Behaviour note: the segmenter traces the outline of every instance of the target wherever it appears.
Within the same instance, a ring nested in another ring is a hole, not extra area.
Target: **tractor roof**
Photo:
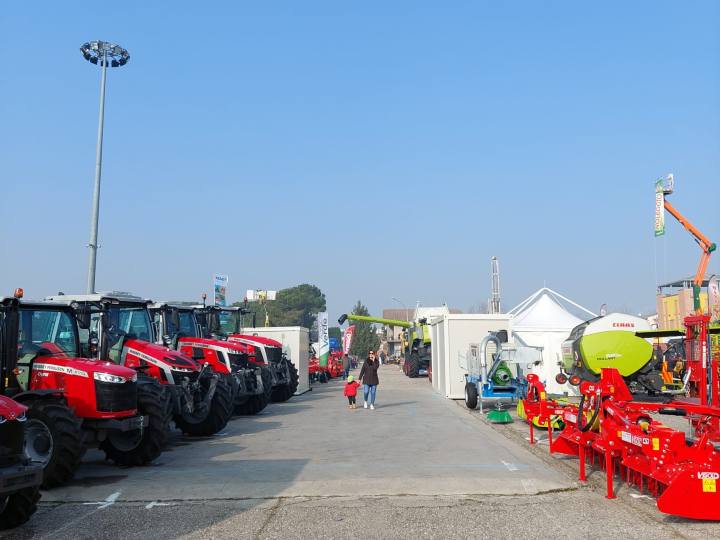
[[[112,304],[118,304],[122,303],[129,304],[137,304],[148,305],[153,301],[125,292],[120,292],[114,291],[112,292],[103,292],[99,293],[74,295],[60,294],[46,297],[45,300],[65,303],[69,304],[75,302],[108,302]]]

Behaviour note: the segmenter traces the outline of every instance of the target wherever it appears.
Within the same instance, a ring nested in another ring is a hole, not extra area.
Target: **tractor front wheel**
[[[192,414],[188,414],[176,415],[174,419],[177,427],[182,430],[185,434],[193,436],[207,436],[215,434],[225,427],[233,412],[232,392],[224,377],[219,376],[215,387],[215,391],[209,406],[204,415]],[[206,394],[209,390],[211,377],[206,377],[202,380],[201,385]]]
[[[286,359],[282,361],[285,362],[289,373],[289,380],[288,384],[274,389],[273,390],[271,398],[273,402],[284,402],[290,399],[294,394],[297,389],[299,382],[299,378],[297,369],[292,362]]]
[[[270,397],[272,393],[272,375],[269,369],[265,366],[261,366],[261,376],[263,387],[263,393],[251,397],[241,404],[235,404],[234,412],[238,415],[255,415],[264,409],[270,401]]]
[[[25,428],[25,436],[24,447],[32,462],[42,465],[44,474],[42,487],[46,489],[63,484],[72,479],[80,463],[84,450],[82,439],[81,421],[73,415],[72,411],[62,400],[53,398],[45,398],[23,403],[29,407],[26,415],[28,419]]]
[[[100,445],[100,449],[105,451],[107,458],[120,465],[131,466],[145,465],[159,457],[165,444],[168,424],[170,419],[166,402],[168,398],[164,389],[157,381],[144,375],[138,375],[138,414],[148,416],[148,426],[142,429],[129,432],[112,431]]]
[[[39,486],[35,486],[19,490],[19,491],[0,498],[0,530],[4,530],[16,527],[28,521],[30,517],[37,509],[37,503],[40,498]]]

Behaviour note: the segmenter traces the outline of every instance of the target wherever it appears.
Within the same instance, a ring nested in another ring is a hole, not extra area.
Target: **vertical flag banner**
[[[355,324],[347,327],[343,334],[343,354],[349,354],[352,342],[353,335],[355,330]]]
[[[663,179],[659,179],[656,183],[655,215],[655,228],[654,233],[655,237],[661,236],[665,234],[665,217],[664,202]]]
[[[214,278],[214,305],[219,306],[227,306],[226,295],[227,291],[228,277],[229,276],[215,273]]]
[[[713,323],[720,321],[720,279],[715,275],[710,278],[708,285],[708,309],[712,324]]]
[[[318,331],[318,345],[319,349],[318,353],[319,363],[320,366],[327,366],[330,348],[329,345],[329,337],[328,312],[322,312],[317,315]]]

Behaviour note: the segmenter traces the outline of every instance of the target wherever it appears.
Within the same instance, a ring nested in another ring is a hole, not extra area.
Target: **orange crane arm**
[[[694,280],[695,290],[695,306],[696,310],[700,310],[699,303],[699,291],[702,285],[709,262],[711,253],[716,250],[716,244],[712,242],[705,236],[693,225],[676,209],[664,198],[664,208],[692,235],[703,251]]]

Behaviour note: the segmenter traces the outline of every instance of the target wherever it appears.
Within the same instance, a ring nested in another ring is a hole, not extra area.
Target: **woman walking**
[[[379,367],[379,362],[376,358],[374,351],[369,351],[367,358],[362,366],[359,376],[363,383],[364,397],[364,408],[368,409],[368,399],[369,401],[369,408],[374,411],[374,402],[375,402],[377,386],[379,382],[377,371]]]

